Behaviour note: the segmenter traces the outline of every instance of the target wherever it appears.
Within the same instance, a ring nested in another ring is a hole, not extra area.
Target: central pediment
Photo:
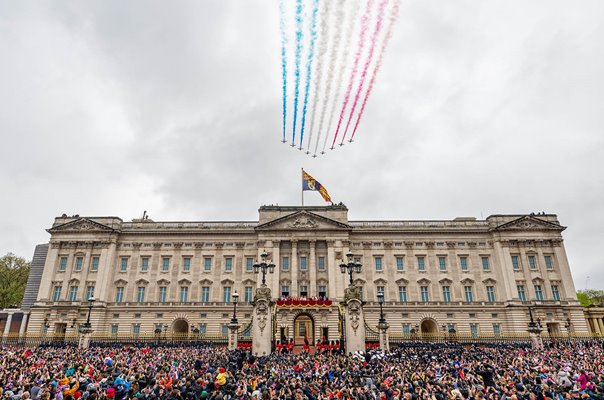
[[[566,228],[557,224],[538,218],[533,216],[527,215],[511,221],[500,225],[494,228],[494,230],[501,231],[557,231],[561,232]]]
[[[303,210],[281,217],[280,217],[257,226],[255,230],[352,230],[351,226],[347,224],[307,211]]]

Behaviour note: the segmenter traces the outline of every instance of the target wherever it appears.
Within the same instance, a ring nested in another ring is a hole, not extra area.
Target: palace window
[[[459,257],[460,263],[460,267],[462,271],[468,271],[468,257],[466,256],[461,256]]]
[[[58,302],[56,301],[60,301],[61,296],[62,288],[61,286],[56,286],[54,287],[53,296],[53,301]]]
[[[146,287],[140,286],[138,287],[137,288],[137,302],[141,303],[145,301],[145,288]]]
[[[98,271],[100,258],[98,256],[94,256],[92,257],[91,268],[91,272],[96,272]]]
[[[184,257],[183,260],[183,271],[185,272],[189,272],[191,267],[191,257]]]
[[[168,272],[170,268],[170,257],[163,257],[162,260],[162,272]]]
[[[404,269],[404,257],[400,256],[397,256],[396,259],[396,267],[398,272],[402,272]]]
[[[252,257],[247,257],[246,260],[246,272],[253,272],[253,268],[254,260]]]
[[[281,296],[284,297],[289,297],[289,286],[287,285],[282,285],[281,288]]]
[[[76,301],[77,299],[78,286],[76,285],[72,286],[71,286],[69,290],[69,301]]]
[[[428,287],[426,286],[421,286],[420,289],[421,297],[421,301],[424,302],[429,302],[429,294]]]
[[[140,329],[141,325],[138,323],[132,325],[132,332],[134,336],[139,336],[140,334]]]
[[[300,286],[300,297],[308,297],[308,290],[307,286],[303,285],[304,286]]]
[[[375,270],[378,271],[383,271],[382,258],[381,256],[376,256],[375,258],[374,256]]]
[[[289,257],[285,256],[283,257],[282,258],[282,263],[281,267],[283,271],[288,271],[289,269]]]
[[[518,296],[519,298],[522,302],[526,302],[526,295],[525,286],[523,285],[517,285]]]
[[[184,286],[180,288],[180,302],[182,303],[186,303],[188,300],[188,287],[186,286]]]
[[[490,269],[490,261],[488,256],[482,256],[481,259],[482,263],[483,271],[489,271]]]
[[[399,301],[403,303],[406,303],[407,301],[407,287],[405,286],[399,286]]]
[[[325,269],[325,257],[321,256],[319,256],[317,262],[318,266],[318,270],[320,271],[324,271]]]
[[[231,287],[224,287],[223,290],[223,302],[227,303],[231,301]]]
[[[512,255],[511,257],[513,269],[516,271],[520,270],[520,260],[518,255]]]
[[[543,301],[544,299],[544,297],[541,285],[534,285],[535,292],[535,296],[537,301]]]
[[[464,286],[464,290],[465,298],[466,302],[470,303],[473,302],[473,293],[472,286]]]
[[[118,329],[119,325],[117,324],[111,324],[111,333],[113,336],[117,336],[118,332]]]
[[[200,323],[199,326],[199,334],[201,335],[205,335],[207,331],[207,327],[206,323]]]
[[[246,286],[244,289],[244,301],[248,303],[251,303],[253,300],[253,288],[250,286]]]
[[[86,296],[85,300],[88,301],[88,299],[93,298],[94,296],[94,292],[95,286],[88,286],[86,292]]]
[[[318,295],[320,298],[325,299],[327,296],[327,288],[325,285],[322,285],[318,286]]]
[[[534,255],[530,255],[528,256],[529,266],[531,270],[535,270],[537,269],[536,258]]]
[[[307,257],[303,256],[301,256],[300,259],[300,270],[302,271],[306,271],[308,267],[307,262]]]
[[[233,264],[233,258],[231,257],[226,257],[225,260],[225,271],[228,272],[232,272]]]
[[[425,257],[423,256],[417,256],[418,270],[421,271],[425,271]]]
[[[149,257],[142,257],[141,260],[141,271],[143,272],[147,272],[149,268]]]
[[[201,289],[201,302],[205,303],[209,302],[209,296],[210,288],[207,286],[203,286]]]
[[[212,267],[212,258],[210,257],[205,257],[204,260],[204,271],[208,272],[211,271]]]
[[[496,301],[495,295],[494,286],[486,286],[487,297],[487,301],[492,303]]]
[[[120,268],[120,272],[125,272],[127,271],[128,263],[128,258],[126,257],[122,257],[121,260]]]
[[[165,303],[166,302],[167,294],[167,287],[165,286],[160,286],[159,289],[159,297],[158,301],[161,303]]]
[[[554,300],[559,301],[561,300],[559,289],[558,285],[552,285],[551,287],[552,291],[552,295]]]
[[[410,336],[411,332],[411,328],[409,323],[403,323],[402,329],[404,337],[405,336]]]
[[[61,258],[60,256],[59,267],[59,271],[65,271],[67,267],[68,257],[66,256],[62,256]]]
[[[442,287],[443,297],[443,301],[446,303],[450,303],[451,301],[451,295],[450,286],[444,286]]]
[[[82,271],[83,263],[84,258],[82,257],[76,257],[75,270],[76,271]]]
[[[548,255],[544,256],[544,258],[547,271],[548,270],[553,270],[553,266],[552,257]]]
[[[120,287],[122,286],[116,288],[116,292],[115,301],[116,303],[120,303],[123,301],[124,287]]]
[[[501,333],[501,328],[500,324],[496,323],[493,323],[493,332],[495,337],[500,337]]]
[[[446,257],[444,256],[439,256],[438,259],[439,263],[439,267],[440,271],[446,271],[447,267],[446,262]]]

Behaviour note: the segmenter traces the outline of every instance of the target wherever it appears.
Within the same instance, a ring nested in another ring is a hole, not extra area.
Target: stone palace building
[[[272,293],[273,334],[276,339],[301,341],[305,336],[314,341],[323,337],[333,340],[340,338],[340,305],[350,275],[341,273],[340,264],[347,261],[348,251],[362,264],[362,271],[352,275],[355,284],[362,288],[366,326],[374,330],[379,318],[378,291],[384,294],[383,310],[390,327],[390,335],[439,334],[453,329],[459,334],[493,336],[526,332],[530,305],[535,319],[539,319],[546,334],[587,334],[588,328],[582,309],[579,305],[562,239],[563,228],[554,214],[493,215],[483,220],[468,218],[438,221],[349,221],[346,205],[326,206],[260,206],[258,221],[226,222],[158,222],[147,218],[125,222],[117,217],[97,217],[63,216],[56,218],[49,231],[51,235],[37,295],[29,311],[28,332],[71,335],[87,319],[88,298],[95,297],[90,318],[95,334],[132,335],[154,332],[209,335],[226,335],[233,308],[233,293],[239,293],[237,316],[243,330],[251,321],[253,296],[263,277],[252,268],[265,250],[276,268],[266,275],[266,282]]]

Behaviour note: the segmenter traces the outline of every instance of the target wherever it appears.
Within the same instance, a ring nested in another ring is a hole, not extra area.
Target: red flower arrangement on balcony
[[[280,307],[329,307],[332,305],[332,301],[327,299],[317,298],[294,298],[284,297],[277,300],[277,306]]]

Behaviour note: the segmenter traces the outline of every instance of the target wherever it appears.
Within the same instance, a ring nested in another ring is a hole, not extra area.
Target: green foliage
[[[604,306],[604,290],[586,289],[588,290],[581,290],[577,292],[577,297],[580,303],[583,307],[594,306]]]
[[[11,253],[9,253],[0,258],[0,309],[9,307],[18,306],[22,301],[29,273],[31,264],[32,263],[23,258],[18,257]]]

